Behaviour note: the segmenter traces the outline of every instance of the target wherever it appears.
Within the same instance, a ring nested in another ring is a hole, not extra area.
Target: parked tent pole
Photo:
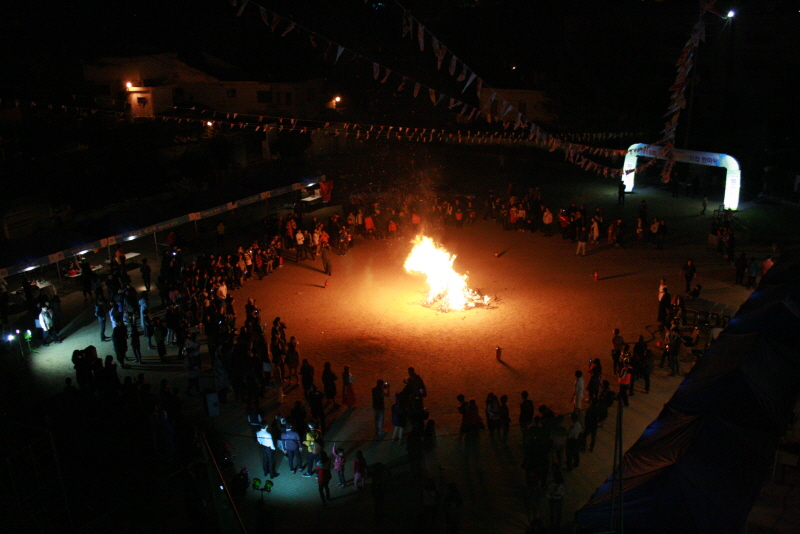
[[[159,257],[159,253],[157,236],[157,232],[153,232],[154,240],[156,255],[157,259]]]

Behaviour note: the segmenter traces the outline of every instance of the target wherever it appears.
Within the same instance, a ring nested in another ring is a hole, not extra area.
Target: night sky
[[[401,3],[491,87],[545,90],[559,119],[545,126],[550,132],[644,132],[651,142],[659,139],[675,74],[675,63],[698,17],[697,2],[638,0],[489,0],[477,2],[449,0],[409,0]],[[238,66],[249,80],[288,81],[324,77],[331,92],[341,92],[348,96],[348,113],[360,121],[399,126],[433,126],[448,120],[446,111],[431,111],[428,99],[396,94],[396,88],[374,82],[369,64],[346,57],[336,65],[310,46],[307,34],[298,31],[284,37],[264,26],[252,1],[240,18],[227,0],[83,2],[10,3],[0,20],[1,112],[16,98],[60,102],[69,94],[89,94],[96,89],[83,83],[81,65],[106,55],[135,55],[174,51],[189,57],[204,51]],[[691,121],[685,110],[677,134],[677,146],[686,146],[687,123],[691,122],[691,139],[687,148],[735,154],[749,172],[797,148],[798,108],[794,102],[794,80],[800,56],[800,1],[717,0],[719,11],[737,10],[732,21],[708,12],[705,16],[707,38],[698,51]],[[414,38],[401,38],[402,7],[394,1],[262,0],[264,6],[398,72],[402,72],[449,95],[460,94],[460,87],[444,68],[438,72],[429,47],[421,54]],[[12,126],[0,123],[4,137],[20,143],[20,151],[39,161],[60,149],[73,132],[61,123]],[[15,162],[5,175],[37,176]]]

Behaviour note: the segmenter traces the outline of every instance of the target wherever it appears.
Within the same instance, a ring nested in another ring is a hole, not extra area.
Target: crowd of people
[[[279,270],[285,260],[301,261],[323,259],[323,272],[331,276],[330,252],[347,253],[355,238],[378,239],[418,233],[422,227],[461,229],[478,221],[494,221],[505,231],[538,232],[578,243],[577,253],[585,254],[587,244],[630,245],[625,219],[607,218],[601,207],[591,211],[575,203],[555,210],[546,206],[537,187],[518,194],[512,183],[504,195],[490,195],[481,203],[470,197],[448,199],[411,193],[400,195],[390,201],[366,203],[355,197],[344,209],[346,216],[333,215],[325,222],[296,213],[279,219],[265,228],[264,237],[222,254],[203,253],[187,257],[177,238],[161,255],[155,285],[161,304],[152,303],[151,267],[145,259],[138,268],[144,291],[135,290],[121,245],[116,251],[108,274],[99,278],[86,261],[78,264],[84,298],[94,302],[100,343],[111,341],[115,356],[100,357],[94,345],[72,355],[79,391],[141,410],[149,424],[155,448],[169,461],[184,457],[175,437],[183,421],[182,396],[205,393],[199,382],[203,365],[201,340],[205,342],[215,391],[221,404],[240,403],[261,453],[263,477],[274,478],[287,473],[316,479],[322,505],[328,505],[333,471],[341,488],[364,491],[366,478],[380,514],[391,470],[377,458],[369,462],[360,449],[350,455],[345,444],[325,442],[330,419],[339,409],[354,410],[359,404],[355,386],[356,376],[347,365],[338,373],[325,361],[319,374],[310,358],[302,357],[298,336],[287,336],[288,325],[279,317],[266,325],[256,299],[248,299],[241,317],[236,313],[234,292]],[[581,451],[593,452],[597,433],[615,400],[627,406],[639,380],[648,394],[656,357],[641,335],[631,347],[615,329],[611,344],[611,365],[605,372],[600,358],[591,358],[587,370],[576,370],[571,413],[559,415],[543,404],[536,409],[527,391],[522,392],[517,418],[524,455],[520,471],[536,500],[549,500],[551,525],[561,524],[560,511],[566,489],[562,472],[579,468]],[[423,522],[434,526],[441,511],[450,532],[457,532],[462,501],[456,483],[444,484],[437,452],[437,425],[423,403],[429,392],[416,370],[410,367],[400,390],[393,394],[388,383],[380,379],[370,391],[376,437],[384,437],[387,408],[392,428],[391,441],[404,444],[412,477],[419,482],[424,502]],[[487,428],[489,439],[507,443],[513,420],[508,397],[491,392],[482,409],[476,400],[457,397],[461,423],[458,437],[466,464],[479,462],[481,431]],[[157,394],[144,378],[119,380],[118,369],[145,363],[140,344],[156,350],[159,362],[181,362],[187,378],[185,390],[162,383]],[[679,373],[682,299],[671,297],[663,281],[659,290],[659,321],[665,333],[661,368],[668,359],[671,373]],[[636,244],[663,248],[668,228],[663,218],[651,220],[646,200],[641,202],[635,226]],[[733,258],[735,242],[730,226],[715,222],[708,244]],[[46,341],[59,340],[53,302],[44,299],[39,303],[40,323],[51,326]],[[688,295],[695,278],[697,270],[689,259],[682,271]],[[750,262],[740,270],[744,255],[736,259],[737,283],[750,282]],[[265,399],[272,399],[282,407],[269,419],[263,410]],[[224,248],[228,234],[224,224],[217,227],[217,247]],[[288,407],[285,399],[296,389],[301,395]],[[64,394],[77,394],[69,381]],[[285,468],[279,473],[280,456],[286,456]],[[106,337],[106,323],[111,322],[111,336]]]

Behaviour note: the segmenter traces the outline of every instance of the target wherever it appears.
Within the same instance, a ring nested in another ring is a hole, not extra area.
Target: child
[[[334,443],[332,450],[333,455],[334,459],[334,469],[337,473],[339,481],[338,486],[341,487],[346,487],[344,471],[346,459],[345,453],[343,448],[337,447]]]

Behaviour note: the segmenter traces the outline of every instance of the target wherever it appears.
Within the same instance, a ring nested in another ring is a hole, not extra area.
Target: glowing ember
[[[423,236],[417,236],[414,247],[405,262],[404,267],[409,272],[419,272],[425,274],[430,288],[426,305],[433,305],[444,311],[450,311],[463,310],[488,303],[490,299],[486,296],[482,297],[476,292],[467,287],[467,275],[459,275],[452,267],[456,256],[450,254],[443,248],[437,246],[431,238]]]

